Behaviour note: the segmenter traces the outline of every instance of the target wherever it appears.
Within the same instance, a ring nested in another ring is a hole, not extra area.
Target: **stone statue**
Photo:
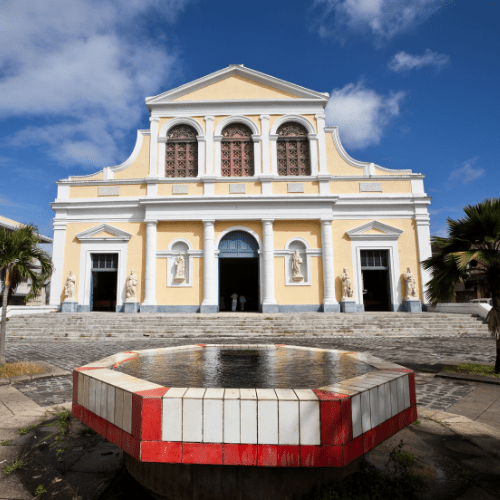
[[[404,278],[406,286],[406,295],[405,300],[414,300],[418,298],[417,296],[416,285],[416,281],[411,271],[410,267],[407,267],[407,270],[405,274],[404,273]]]
[[[303,261],[297,249],[295,251],[292,257],[292,280],[295,281],[301,281],[305,278],[304,277],[301,273],[301,265]]]
[[[175,282],[181,282],[185,281],[185,264],[184,259],[180,251],[175,261],[176,267],[176,273],[174,279]]]
[[[67,279],[65,283],[64,289],[65,291],[65,301],[72,302],[76,301],[76,278],[73,271],[71,270]]]
[[[351,281],[347,271],[347,268],[343,268],[343,273],[341,274],[342,286],[342,300],[348,299],[352,299],[353,297],[353,291]]]
[[[132,269],[130,274],[127,278],[126,283],[126,301],[132,302],[136,302],[137,301],[136,294],[136,286],[138,281],[133,269]]]

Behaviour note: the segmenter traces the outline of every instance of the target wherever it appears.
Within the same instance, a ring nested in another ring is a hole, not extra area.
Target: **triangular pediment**
[[[393,239],[391,240],[398,239],[403,232],[403,230],[397,228],[377,221],[371,221],[348,231],[346,233],[350,238],[351,240],[356,239],[386,239],[384,240]]]
[[[245,67],[241,65],[234,65],[156,96],[146,98],[146,105],[151,106],[177,101],[245,100],[278,99],[314,99],[320,101],[328,101],[328,94],[314,91],[300,86]]]
[[[132,235],[132,234],[108,224],[101,224],[99,225],[76,234],[76,238],[81,241],[92,239],[93,240],[102,240],[106,241],[110,240],[115,241],[119,240],[124,241],[128,241]]]

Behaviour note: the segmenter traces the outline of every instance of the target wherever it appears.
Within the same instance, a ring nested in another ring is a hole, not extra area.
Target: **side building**
[[[74,291],[66,310],[89,311],[100,310],[154,312],[213,312],[231,310],[231,296],[245,297],[244,310],[268,312],[323,312],[377,310],[394,311],[403,310],[406,269],[411,267],[419,300],[429,278],[419,263],[431,255],[428,207],[430,199],[424,192],[423,175],[406,170],[392,170],[352,159],[342,147],[337,127],[326,127],[324,112],[329,96],[238,65],[234,65],[146,100],[150,115],[150,128],[137,132],[137,141],[131,156],[123,164],[86,176],[71,177],[57,182],[58,194],[51,207],[55,210],[53,257],[55,267],[50,296],[51,305],[65,304],[65,281],[72,270]],[[345,267],[353,293],[347,302],[342,300],[342,275]],[[134,272],[127,299],[127,280],[133,268]]]

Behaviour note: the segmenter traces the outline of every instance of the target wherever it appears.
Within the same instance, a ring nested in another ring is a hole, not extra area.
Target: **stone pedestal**
[[[414,313],[418,312],[422,312],[422,310],[421,301],[417,299],[413,300],[404,300],[403,303],[403,310],[406,312]]]
[[[63,301],[61,305],[61,312],[64,313],[73,313],[77,312],[78,308],[78,304],[77,302],[69,301]]]
[[[140,307],[140,312],[143,313],[156,313],[157,311],[157,306],[155,305],[141,304]]]
[[[204,314],[208,314],[217,313],[218,311],[218,306],[213,304],[202,304],[200,307],[200,313]]]
[[[136,313],[139,311],[140,307],[140,306],[139,302],[125,302],[123,306],[123,312],[126,313]]]
[[[326,313],[339,313],[341,312],[341,308],[340,304],[336,303],[337,304],[332,304],[324,303],[323,306],[323,312]]]
[[[355,313],[356,311],[356,304],[355,300],[341,300],[340,302],[341,312],[346,313]]]
[[[277,313],[279,312],[279,308],[277,304],[262,304],[262,313]]]

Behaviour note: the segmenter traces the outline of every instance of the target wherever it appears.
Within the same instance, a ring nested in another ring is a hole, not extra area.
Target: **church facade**
[[[431,255],[428,207],[430,200],[424,192],[423,175],[406,170],[393,170],[351,158],[341,144],[337,127],[326,127],[324,112],[329,96],[238,65],[234,65],[146,100],[150,113],[150,129],[138,130],[135,148],[125,163],[88,175],[59,180],[57,198],[51,205],[55,212],[53,256],[55,271],[52,278],[50,304],[74,311],[174,312],[209,313],[232,310],[235,299],[237,310],[271,312],[356,312],[366,310],[403,311],[409,267],[413,281],[413,299],[422,301],[428,276],[419,263]]]

